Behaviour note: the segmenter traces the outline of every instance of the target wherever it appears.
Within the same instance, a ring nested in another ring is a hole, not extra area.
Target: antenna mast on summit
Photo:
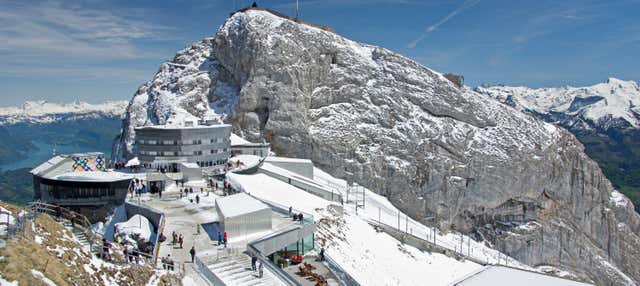
[[[296,17],[294,18],[298,19],[299,15],[299,0],[296,0]]]

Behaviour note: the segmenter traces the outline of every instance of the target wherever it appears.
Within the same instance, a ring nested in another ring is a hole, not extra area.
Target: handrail
[[[91,247],[94,243],[102,240],[102,235],[96,233],[91,230],[91,224],[87,217],[81,214],[60,206],[39,201],[33,201],[26,206],[31,209],[35,213],[41,212],[58,217],[58,210],[60,211],[61,217],[68,220],[76,227],[82,230],[86,237]]]
[[[336,277],[342,285],[349,286],[360,286],[360,284],[345,270],[326,253],[324,253],[324,258],[327,263],[328,268]]]
[[[256,256],[260,262],[268,268],[283,282],[288,285],[301,286],[301,284],[290,275],[286,272],[281,269],[276,265],[267,257],[262,254],[258,249],[254,247],[252,243],[247,244],[248,252],[250,252]]]

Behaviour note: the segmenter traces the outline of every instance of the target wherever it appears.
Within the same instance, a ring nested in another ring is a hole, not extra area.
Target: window
[[[175,141],[169,140],[164,140],[163,143],[163,145],[173,145]]]
[[[157,153],[156,151],[148,151],[148,153],[147,151],[148,155],[154,156],[158,154]]]
[[[155,140],[146,140],[146,142],[145,140],[146,144],[151,145],[156,145],[157,143],[157,141]]]

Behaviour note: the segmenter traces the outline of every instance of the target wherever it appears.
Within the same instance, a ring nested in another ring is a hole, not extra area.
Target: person
[[[183,195],[183,191],[182,188],[179,189],[180,197],[181,199]]]
[[[222,239],[222,234],[219,230],[218,232],[218,236],[217,234],[218,241],[218,245],[221,245],[222,243],[223,237]]]
[[[131,262],[132,260],[132,258],[130,256],[127,245],[125,245],[123,251],[123,256],[124,254],[125,261]]]
[[[189,254],[190,252],[191,258],[191,262],[194,263],[195,256],[196,252],[195,250],[195,246],[191,246],[193,247],[191,248]]]
[[[196,195],[196,203],[199,204],[200,199],[199,195]]]
[[[262,262],[260,262],[258,267],[259,277],[262,278],[263,276],[263,269],[264,267]]]
[[[73,228],[75,227],[75,220],[76,216],[75,212],[71,211],[70,214],[69,219]]]
[[[223,242],[225,247],[227,246],[228,236],[227,232],[225,231],[224,230],[223,237]]]
[[[288,210],[289,216],[291,216],[292,212],[292,207],[290,206]]]
[[[162,265],[164,270],[167,270],[168,262],[167,258],[166,257],[162,257],[161,260]]]
[[[251,267],[252,271],[256,271],[256,269],[257,255],[256,257],[253,253],[251,259]]]
[[[172,233],[172,245],[175,245],[177,241],[177,235],[175,231],[175,229]]]
[[[102,247],[103,252],[103,256],[102,258],[110,261],[111,259],[109,251],[110,246],[108,242],[103,237],[103,249]]]
[[[198,236],[201,232],[201,228],[200,224],[196,224],[196,233]]]
[[[189,188],[189,193],[192,194],[193,194],[193,188]]]
[[[182,234],[180,234],[178,240],[180,250],[181,249],[183,248],[183,238]]]
[[[325,251],[324,247],[321,247],[320,254],[319,252],[319,257],[321,262],[325,260],[325,254],[324,256]]]
[[[300,223],[303,224],[303,214],[301,213],[300,212],[299,217]]]

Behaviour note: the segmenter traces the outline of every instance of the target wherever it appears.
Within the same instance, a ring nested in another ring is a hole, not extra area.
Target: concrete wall
[[[342,198],[341,194],[333,191],[334,190],[327,189],[312,182],[308,182],[297,178],[284,175],[262,168],[257,171],[271,177],[292,185],[305,191],[322,198],[330,201],[341,202]]]
[[[313,180],[314,177],[313,172],[313,163],[309,160],[295,159],[287,160],[287,158],[280,159],[271,157],[267,157],[264,162],[269,163],[273,165],[294,173],[295,173]]]
[[[275,233],[251,243],[251,244],[265,256],[269,255],[284,248],[285,247],[303,239],[311,235],[315,232],[316,228],[315,224],[304,224],[300,225],[295,225]]]
[[[230,240],[231,240],[237,237],[242,237],[271,230],[272,228],[272,218],[271,209],[266,209],[231,218],[225,218],[218,212],[221,230],[227,232]]]
[[[245,154],[248,155],[253,155],[263,157],[268,156],[270,151],[270,145],[268,144],[257,144],[253,145],[234,145],[230,147],[231,151],[232,154],[237,155]]]

